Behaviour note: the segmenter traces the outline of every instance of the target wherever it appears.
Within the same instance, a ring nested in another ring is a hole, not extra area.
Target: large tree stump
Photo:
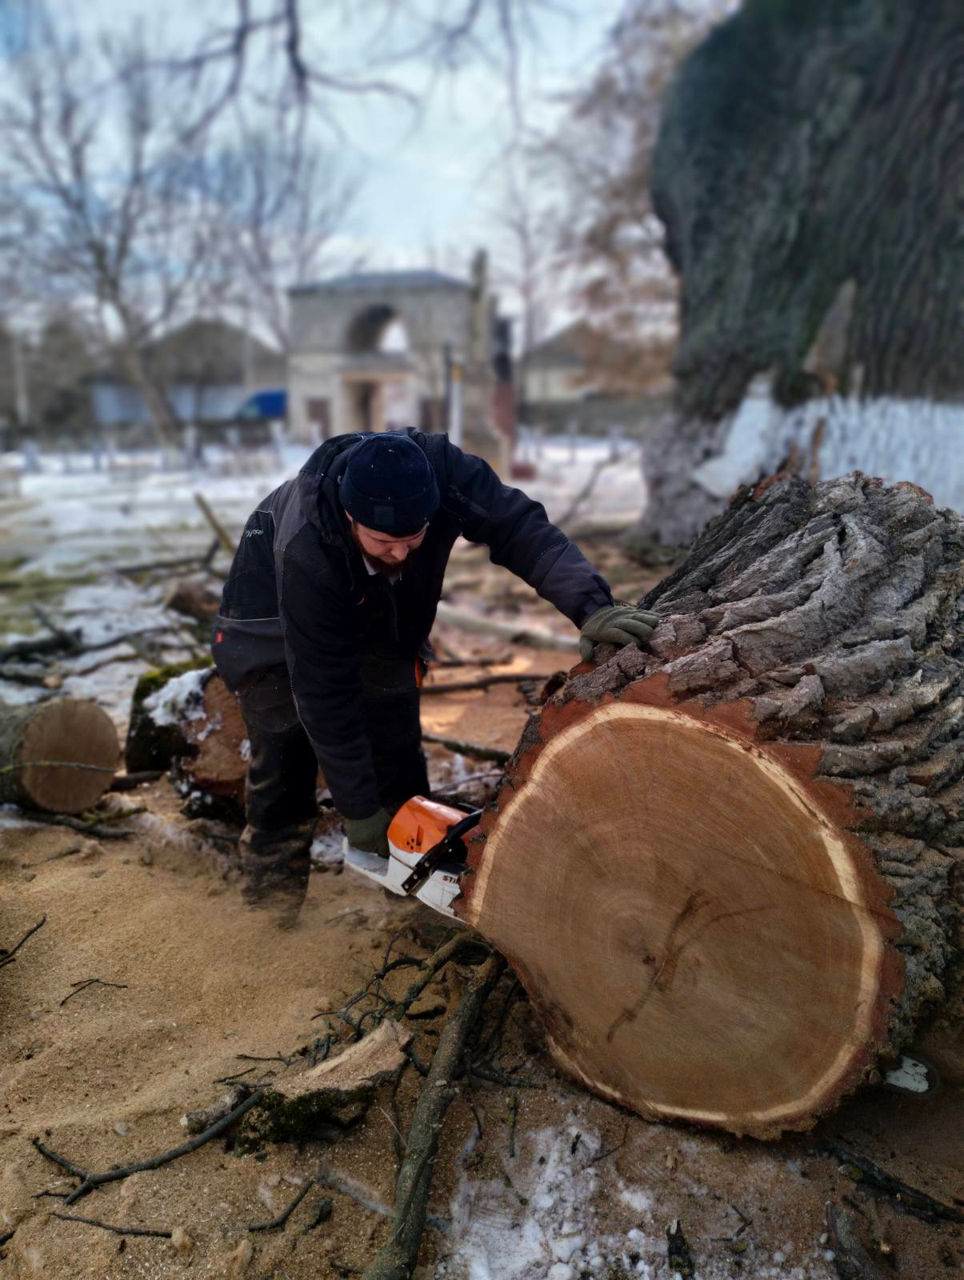
[[[528,726],[471,852],[460,912],[512,962],[547,1027],[552,1055],[562,1068],[598,1093],[654,1118],[678,1118],[763,1137],[807,1127],[910,1037],[924,1011],[944,1000],[957,916],[950,883],[964,846],[962,815],[962,520],[908,484],[891,487],[857,475],[816,487],[791,479],[743,493],[700,537],[686,563],[640,603],[663,614],[648,654],[629,647],[579,668]]]
[[[61,698],[36,704],[13,706],[0,704],[0,801],[15,803],[24,807],[77,814],[95,803],[108,788],[118,767],[120,751],[116,729],[110,717],[92,701]]]

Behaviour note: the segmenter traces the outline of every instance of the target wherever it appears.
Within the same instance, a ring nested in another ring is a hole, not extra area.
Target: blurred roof
[[[157,376],[168,384],[179,383],[218,385],[244,385],[247,364],[251,383],[271,386],[283,385],[286,380],[285,361],[283,355],[240,327],[219,319],[200,318],[190,321],[147,345],[147,360]],[[101,379],[124,382],[128,381],[122,359],[117,355],[99,375]]]
[[[367,272],[356,272],[294,287],[289,290],[290,294],[321,292],[371,292],[380,293],[410,290],[434,290],[439,289],[465,291],[471,291],[472,285],[468,282],[432,269],[412,269],[406,270]]]
[[[582,369],[586,366],[590,349],[599,342],[598,334],[584,321],[577,321],[532,347],[523,357],[525,364],[530,367]]]

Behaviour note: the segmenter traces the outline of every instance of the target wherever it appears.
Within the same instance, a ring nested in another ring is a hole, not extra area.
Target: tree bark
[[[964,669],[960,622],[964,604],[964,522],[911,485],[890,486],[856,475],[812,488],[797,478],[743,492],[698,540],[685,564],[639,603],[662,614],[648,654],[629,647],[575,668],[568,682],[530,722],[471,850],[459,913],[509,958],[548,1028],[550,1049],[559,1066],[595,1091],[652,1118],[678,1118],[762,1137],[808,1127],[909,1039],[924,1013],[944,1002],[960,908],[952,889],[963,858],[961,721]]]
[[[0,801],[61,813],[78,813],[94,804],[110,786],[119,762],[120,751],[116,730],[108,715],[93,702],[64,698],[19,707],[0,704]]]
[[[725,499],[693,481],[693,470],[722,449],[721,419],[738,408],[753,377],[766,373],[778,404],[788,408],[810,398],[836,394],[874,402],[957,402],[964,387],[964,327],[958,302],[964,282],[964,243],[959,234],[958,188],[964,151],[960,115],[964,14],[957,0],[901,5],[885,0],[823,0],[797,6],[745,0],[738,13],[714,29],[684,62],[667,96],[654,164],[653,203],[666,229],[666,248],[681,285],[681,337],[674,363],[679,413],[645,450],[650,502],[644,527],[667,541],[688,541]],[[900,434],[893,437],[894,466],[875,467],[862,455],[849,464],[932,486],[925,477],[903,469]],[[875,423],[854,422],[856,448]],[[762,459],[749,481],[767,473]]]

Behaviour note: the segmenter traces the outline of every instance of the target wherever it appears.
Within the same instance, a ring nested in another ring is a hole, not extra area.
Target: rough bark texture
[[[108,715],[92,701],[63,698],[25,706],[0,706],[0,801],[71,814],[80,812],[96,802],[112,782],[120,754],[116,730]]]
[[[808,1125],[912,1036],[922,1015],[945,1002],[961,911],[959,875],[964,854],[964,756],[960,736],[964,698],[964,522],[910,485],[887,486],[857,475],[812,488],[796,478],[744,493],[699,538],[685,564],[640,603],[662,614],[649,654],[627,648],[576,674],[529,724],[471,855],[476,874],[466,883],[462,914],[509,956],[541,1011],[559,1064],[599,1091],[651,1115],[684,1117],[762,1136]],[[815,1039],[826,992],[843,1006],[819,1032],[827,1039],[817,1085],[788,1063],[788,1106],[776,1094],[768,1110],[727,1113],[720,1103],[735,1044],[757,1046],[762,1075],[798,1018],[801,1047]],[[580,1004],[578,973],[604,952],[619,969],[612,984],[596,981]],[[658,1067],[670,1082],[689,1073],[687,1105],[646,1094]],[[540,816],[540,797],[556,758],[570,771],[565,794]],[[690,1027],[694,999],[708,988],[725,1015]],[[653,847],[648,834],[661,821],[650,797],[664,795],[673,815],[663,847]],[[698,1054],[708,1064],[703,1105],[695,1104],[691,1064]],[[647,999],[645,1018],[660,1018],[614,1061]],[[652,925],[668,901],[682,904],[667,933]],[[750,977],[739,968],[761,937],[766,947]],[[787,1010],[783,983],[800,983],[801,1007]],[[730,928],[729,970],[711,971]],[[773,938],[774,918],[787,921],[787,948]],[[633,735],[655,734],[655,746],[634,752]],[[568,792],[580,792],[572,819],[562,812]],[[740,922],[728,921],[728,892],[738,899]],[[688,751],[683,781],[664,787]],[[551,957],[561,954],[563,981],[554,983]],[[638,903],[626,899],[651,884],[652,898]],[[770,1017],[758,1006],[770,982]],[[795,939],[797,882],[802,936]],[[744,826],[724,830],[734,813]],[[626,776],[637,758],[643,773]]]
[[[959,300],[964,282],[964,242],[959,233],[959,192],[964,170],[964,12],[958,0],[899,5],[891,0],[820,0],[804,6],[775,0],[745,0],[739,12],[717,27],[683,64],[667,97],[654,165],[654,205],[666,228],[666,248],[681,284],[681,337],[675,361],[679,412],[650,440],[645,463],[651,499],[643,530],[668,542],[688,542],[708,516],[721,510],[721,498],[693,483],[692,471],[721,450],[726,434],[719,420],[737,408],[755,374],[771,377],[774,398],[784,406],[831,393],[881,400],[958,401],[964,388],[964,325]],[[860,455],[850,463],[892,477],[928,482],[902,466],[896,440],[894,466],[877,467]]]
[[[844,391],[860,368],[864,394],[949,398],[962,390],[960,293],[964,277],[964,246],[959,233],[959,189],[964,167],[964,13],[958,0],[899,5],[891,0],[820,0],[806,5],[746,0],[738,14],[715,29],[684,63],[667,101],[655,164],[654,200],[667,231],[667,250],[681,277],[683,335],[675,366],[685,413],[714,420],[738,404],[753,373],[775,369],[777,397],[793,400],[808,390],[805,360],[825,323],[834,330],[834,373]]]

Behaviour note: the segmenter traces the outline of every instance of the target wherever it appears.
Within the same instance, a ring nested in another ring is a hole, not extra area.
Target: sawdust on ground
[[[307,1278],[359,1274],[386,1238],[396,1167],[397,1129],[407,1125],[420,1082],[409,1071],[396,1103],[380,1096],[367,1121],[334,1144],[269,1145],[260,1153],[240,1155],[220,1139],[160,1169],[107,1185],[67,1209],[47,1192],[64,1193],[76,1184],[34,1150],[33,1137],[91,1169],[139,1160],[183,1142],[182,1114],[215,1104],[239,1070],[259,1081],[285,1069],[279,1060],[319,1035],[318,1011],[336,1008],[367,981],[393,935],[409,925],[411,947],[431,947],[419,907],[388,901],[380,890],[349,874],[315,874],[298,927],[284,934],[268,917],[244,911],[225,859],[178,811],[179,800],[164,780],[124,798],[149,811],[131,820],[137,833],[124,839],[96,841],[56,826],[0,829],[1,943],[8,947],[42,917],[46,923],[0,971],[0,1239],[0,1275],[11,1280],[201,1276]],[[682,1220],[700,1275],[833,1277],[824,1234],[825,1202],[850,1197],[866,1235],[886,1237],[893,1246],[894,1276],[920,1280],[949,1276],[962,1265],[961,1227],[920,1222],[886,1201],[876,1206],[821,1151],[821,1141],[843,1141],[943,1201],[960,1194],[961,1089],[949,1085],[920,1100],[877,1089],[850,1101],[813,1134],[764,1145],[672,1126],[651,1125],[587,1095],[551,1071],[524,1002],[507,1022],[505,1063],[541,1086],[522,1090],[478,1082],[464,1085],[445,1123],[432,1196],[433,1212],[449,1218],[457,1186],[466,1178],[512,1190],[534,1135],[554,1130],[564,1135],[572,1176],[592,1166],[592,1203],[568,1210],[577,1235],[580,1211],[601,1237],[629,1241],[612,1276],[669,1274],[632,1251],[641,1225]],[[425,727],[431,731],[511,749],[528,711],[516,689],[498,685],[489,691],[425,699]],[[251,1233],[248,1226],[278,1214],[325,1161],[341,1189],[314,1187],[283,1231]],[[52,1216],[61,1211],[116,1224],[176,1231],[180,1241],[119,1235]],[[422,1276],[442,1274],[434,1259],[457,1251],[444,1232],[426,1231]],[[570,660],[565,654],[525,654],[530,670],[550,672]],[[448,1262],[443,1272],[453,1280],[501,1273]],[[429,1057],[440,1020],[419,1023],[419,1052]],[[331,1220],[311,1227],[320,1197],[333,1200]],[[442,1004],[455,997],[460,984],[454,974],[437,989]],[[519,1191],[516,1218],[539,1214]],[[566,1274],[549,1256],[544,1275]],[[520,1224],[505,1220],[506,1241]]]

